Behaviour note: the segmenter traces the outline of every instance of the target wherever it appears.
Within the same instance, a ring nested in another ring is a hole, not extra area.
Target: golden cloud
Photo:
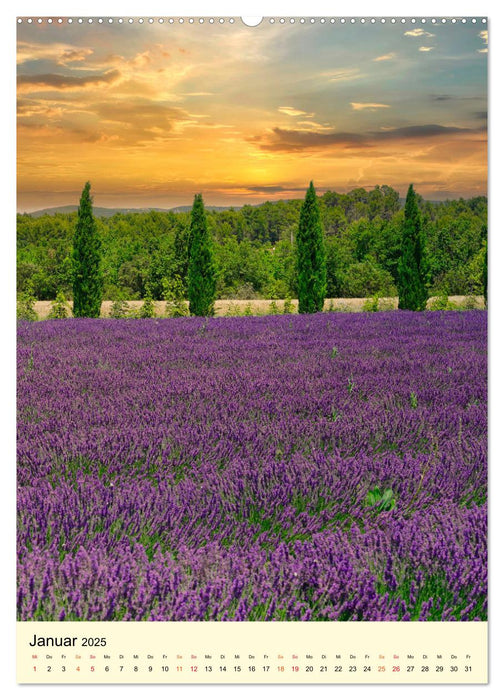
[[[382,108],[390,108],[390,105],[379,103],[362,103],[350,102],[352,108],[357,111],[367,110],[371,111],[375,111]]]
[[[65,65],[70,62],[82,61],[93,54],[93,50],[89,48],[76,47],[72,45],[60,43],[41,44],[30,42],[20,41],[17,45],[17,63],[22,64],[29,61],[48,60],[53,61],[61,65]]]
[[[278,107],[278,111],[289,116],[297,117],[298,116],[308,117],[312,117],[315,115],[312,113],[308,113],[302,110],[297,109],[292,107],[284,106],[280,106],[282,107]]]
[[[85,76],[69,76],[53,73],[34,75],[18,75],[17,82],[18,91],[23,93],[58,90],[56,91],[75,90],[81,90],[90,86],[103,86],[118,83],[121,79],[122,75],[120,71],[116,70],[111,70],[104,73]]]
[[[375,62],[378,62],[390,60],[394,59],[397,55],[394,51],[390,53],[371,59]]]
[[[419,37],[423,36],[428,37],[434,37],[435,35],[426,31],[425,30],[420,28],[415,28],[417,29],[406,31],[403,36]]]

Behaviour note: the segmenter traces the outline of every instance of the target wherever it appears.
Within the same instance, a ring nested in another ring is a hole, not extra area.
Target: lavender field
[[[486,311],[460,312],[396,312],[208,319],[72,320],[21,323],[18,328],[18,619],[32,620],[484,620],[487,614],[486,521],[487,463]]]

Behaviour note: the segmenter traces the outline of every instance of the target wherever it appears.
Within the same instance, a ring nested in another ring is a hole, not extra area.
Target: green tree
[[[60,290],[57,295],[51,306],[51,310],[48,317],[50,319],[65,319],[69,316],[69,311],[65,297],[64,293]]]
[[[84,187],[80,202],[73,240],[73,251],[72,255],[73,265],[73,313],[75,317],[88,317],[95,318],[99,317],[102,298],[102,280],[100,266],[101,245],[92,211],[92,199],[90,195],[90,185],[88,181]]]
[[[175,275],[172,279],[164,278],[163,281],[163,297],[166,302],[166,315],[171,318],[188,316],[188,311],[187,304],[184,298],[184,288],[183,283],[179,276]]]
[[[299,305],[299,313],[312,313],[322,311],[324,303],[326,288],[326,261],[323,232],[315,189],[311,181],[304,202],[301,208],[296,242],[297,246],[297,286]]]
[[[116,319],[123,318],[127,318],[130,312],[128,303],[124,296],[124,293],[116,288],[113,291],[111,296],[112,302],[110,313],[110,317]]]
[[[485,247],[483,267],[483,291],[485,303],[486,307],[488,304],[488,244],[489,243],[485,242]]]
[[[208,230],[202,196],[198,193],[195,197],[191,214],[190,233],[190,248],[188,272],[188,291],[190,314],[197,316],[211,316],[214,312],[214,304],[216,297],[216,271],[213,257],[212,242]]]
[[[155,308],[152,293],[151,287],[147,283],[143,303],[139,310],[138,314],[140,318],[155,318]]]
[[[397,284],[399,300],[398,308],[418,311],[424,310],[428,297],[426,282],[426,268],[421,220],[417,199],[412,185],[409,186],[406,201],[401,250],[401,255],[398,265],[398,279]]]
[[[27,287],[26,291],[19,293],[17,300],[17,320],[38,321],[38,316],[34,308],[36,300],[30,283]]]

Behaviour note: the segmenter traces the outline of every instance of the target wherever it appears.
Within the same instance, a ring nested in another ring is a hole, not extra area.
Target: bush
[[[163,293],[163,297],[166,301],[166,315],[171,318],[180,317],[184,317],[189,315],[189,310],[186,302],[184,298],[184,286],[181,279],[177,274],[170,279],[164,277],[162,281]]]
[[[454,310],[457,306],[452,302],[450,301],[446,292],[445,292],[434,298],[430,304],[430,310],[434,311],[445,310]]]
[[[48,318],[51,319],[66,319],[69,315],[69,308],[66,301],[65,297],[62,291],[59,291],[55,299],[52,303],[50,312]]]
[[[363,311],[366,312],[378,312],[379,310],[379,299],[378,294],[375,294],[372,299],[366,299],[363,305]]]
[[[253,284],[246,282],[237,287],[236,291],[232,294],[233,298],[242,300],[253,299],[258,298],[258,295],[254,288]]]
[[[35,302],[36,300],[31,291],[19,293],[17,301],[17,320],[36,321],[38,320],[38,316],[34,309]]]
[[[151,318],[155,317],[155,309],[152,294],[150,287],[146,286],[146,292],[143,303],[139,310],[139,318]]]
[[[240,310],[238,305],[233,303],[230,303],[224,315],[227,317],[233,317],[240,316]]]
[[[272,300],[269,305],[268,308],[268,315],[276,315],[280,313],[280,312],[275,300]]]
[[[382,269],[374,262],[368,259],[362,262],[354,263],[350,265],[341,281],[341,296],[351,298],[368,297],[377,294],[380,296],[396,296],[397,290],[394,284],[391,274],[387,271]]]
[[[461,303],[459,307],[460,309],[465,310],[473,310],[479,308],[479,306],[477,298],[473,295],[468,295]]]
[[[126,318],[130,316],[131,314],[129,306],[122,293],[117,293],[115,299],[113,299],[112,305],[110,313],[110,317],[115,319]]]
[[[290,297],[286,297],[284,301],[283,310],[283,314],[290,314],[294,313],[294,306]]]
[[[380,299],[379,304],[379,310],[382,311],[389,311],[394,310],[395,307],[393,299],[388,298],[390,299]]]

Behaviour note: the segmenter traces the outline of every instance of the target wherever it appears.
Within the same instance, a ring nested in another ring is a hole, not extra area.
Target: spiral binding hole
[[[409,22],[413,25],[417,23],[438,25],[457,24],[487,24],[487,18],[464,17],[460,18],[428,18],[424,17],[418,18],[374,18],[336,17],[306,18],[302,17],[280,18],[271,17],[266,20],[270,24],[280,24],[285,25],[298,23],[303,25],[330,24],[374,24],[382,24],[403,25]],[[18,24],[40,25],[46,23],[50,25],[67,23],[72,24],[76,22],[81,25],[124,23],[153,24],[187,24],[204,23],[225,25],[226,23],[233,24],[237,22],[235,18],[194,17],[186,18],[156,18],[150,17],[146,19],[141,17],[124,19],[111,17],[105,18],[80,17],[54,18],[50,17],[46,18],[19,17],[15,19]],[[250,27],[255,27],[261,24],[264,18],[240,17],[241,22]]]

